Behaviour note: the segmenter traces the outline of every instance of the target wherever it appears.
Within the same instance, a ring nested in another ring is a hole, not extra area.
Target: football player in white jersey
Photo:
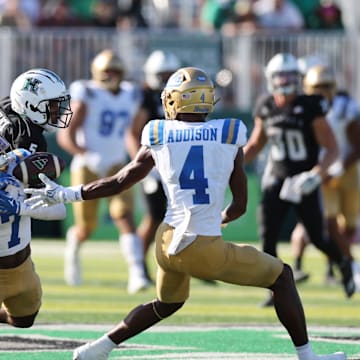
[[[129,161],[124,139],[125,134],[140,104],[139,93],[133,85],[123,80],[124,72],[124,66],[121,60],[113,50],[105,49],[95,56],[91,65],[92,79],[75,81],[70,85],[71,103],[74,114],[71,124],[64,132],[58,134],[58,143],[65,150],[73,155],[71,166],[71,183],[74,185],[88,182],[104,176],[113,175]],[[109,199],[109,213],[114,223],[120,232],[119,241],[122,252],[128,264],[129,273],[128,284],[128,292],[132,294],[149,286],[151,282],[146,278],[143,264],[144,254],[142,243],[136,232],[133,214],[133,194],[132,189]],[[75,224],[67,232],[66,241],[64,275],[66,283],[73,286],[80,285],[82,280],[80,258],[79,254],[80,246],[88,239],[95,229],[98,221],[97,213],[99,201],[95,200],[87,203],[77,203],[73,205]]]
[[[335,73],[329,65],[317,65],[309,68],[303,80],[303,86],[305,94],[318,94],[324,96],[330,105],[326,118],[334,133],[339,149],[339,158],[329,169],[329,174],[322,186],[326,223],[329,234],[337,243],[347,257],[352,258],[351,245],[356,230],[360,204],[360,189],[358,169],[358,162],[360,158],[360,107],[356,100],[345,91],[337,91]],[[302,225],[298,224],[293,232],[291,241],[295,250],[296,264],[300,266],[304,250],[308,237]],[[325,279],[329,282],[334,282],[334,273],[330,260]],[[353,262],[354,272],[358,272],[356,268],[356,263]]]
[[[31,218],[43,220],[63,220],[66,215],[66,209],[63,205],[59,206],[51,206],[47,212],[40,208],[36,211],[32,210],[24,204],[25,195],[22,184],[11,174],[14,166],[21,160],[32,153],[25,149],[16,149],[8,153],[0,154],[0,217],[1,221],[0,228],[0,323],[5,323],[15,327],[27,328],[32,326],[41,306],[42,291],[40,279],[35,269],[31,256],[30,244],[31,240]]]
[[[181,308],[189,297],[191,277],[217,280],[239,285],[267,288],[274,292],[275,309],[279,319],[288,331],[300,360],[346,360],[344,352],[320,356],[315,355],[309,342],[303,308],[295,286],[291,268],[280,260],[251,246],[225,242],[221,236],[221,227],[245,214],[247,203],[247,180],[243,164],[243,147],[246,142],[246,128],[242,121],[237,119],[217,119],[206,121],[206,116],[214,110],[214,86],[208,75],[202,70],[194,67],[180,68],[170,77],[162,93],[162,99],[166,120],[153,120],[146,125],[142,134],[142,146],[133,160],[116,174],[84,185],[65,188],[40,175],[47,187],[41,189],[28,189],[35,196],[31,202],[36,206],[46,206],[53,203],[79,201],[111,196],[127,189],[145,177],[154,166],[159,171],[168,201],[168,206],[164,221],[159,227],[156,236],[156,257],[158,265],[156,299],[136,307],[117,325],[101,338],[75,349],[73,360],[105,360],[109,358],[109,353],[121,343],[171,315]],[[226,189],[229,185],[233,200],[223,209]]]

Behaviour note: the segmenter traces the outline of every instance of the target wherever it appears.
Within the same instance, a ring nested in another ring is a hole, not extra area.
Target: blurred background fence
[[[225,92],[224,101],[218,105],[225,107],[233,106],[238,110],[244,112],[250,111],[255,98],[264,88],[263,68],[269,59],[277,52],[290,52],[299,57],[314,54],[319,56],[331,64],[337,71],[339,85],[349,90],[355,97],[360,98],[360,72],[358,71],[360,47],[360,37],[357,33],[309,31],[294,33],[260,32],[247,35],[225,36],[218,33],[207,34],[202,32],[171,29],[121,31],[110,29],[88,28],[36,28],[29,32],[8,28],[0,28],[0,42],[2,50],[0,73],[0,97],[8,94],[11,83],[16,75],[32,67],[48,67],[59,73],[68,84],[76,79],[89,77],[90,62],[96,53],[105,48],[116,49],[123,59],[127,68],[127,78],[136,81],[141,81],[143,76],[142,67],[147,55],[153,50],[159,48],[172,51],[179,57],[184,66],[189,65],[203,68],[212,75],[218,86],[219,91]],[[225,69],[230,71],[220,71]]]

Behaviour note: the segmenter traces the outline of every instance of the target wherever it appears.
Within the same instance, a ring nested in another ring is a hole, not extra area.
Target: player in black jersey
[[[10,198],[9,204],[18,204],[10,210],[10,214],[2,219],[1,225],[1,235],[2,249],[0,253],[1,288],[0,295],[0,322],[22,328],[27,328],[32,326],[40,310],[42,294],[40,278],[35,271],[31,255],[31,231],[30,218],[42,220],[60,220],[66,217],[66,208],[56,207],[41,213],[32,212],[24,206],[23,200],[25,196],[19,182],[15,181],[9,169],[30,153],[25,150],[32,152],[47,151],[47,142],[42,132],[60,127],[66,127],[71,119],[72,114],[69,103],[70,97],[62,80],[58,75],[48,69],[32,69],[18,76],[11,86],[10,96],[0,100],[0,135],[8,141],[0,150],[1,167],[0,172],[2,205],[4,205],[4,198]],[[9,146],[13,151],[3,154]]]
[[[143,86],[143,100],[140,109],[131,126],[127,141],[130,154],[133,158],[140,147],[140,140],[142,131],[147,122],[153,119],[160,119],[164,118],[164,113],[161,100],[161,92],[170,75],[180,67],[180,61],[173,53],[160,50],[154,50],[149,56],[144,64],[145,82]],[[137,230],[140,237],[143,241],[145,258],[150,246],[154,239],[156,230],[163,219],[165,214],[167,203],[165,194],[161,183],[159,175],[155,169],[142,181],[142,189],[147,209]],[[145,265],[147,275],[150,279],[146,264]]]
[[[12,150],[19,148],[24,148],[32,152],[47,151],[47,144],[43,132],[47,131],[51,132],[59,128],[67,127],[72,117],[72,112],[70,108],[70,96],[62,79],[55,73],[47,69],[39,69],[29,70],[19,75],[14,81],[11,87],[10,95],[0,100],[0,135],[8,141]]]
[[[334,261],[339,267],[345,292],[348,297],[352,296],[355,290],[350,260],[342,254],[336,243],[327,239],[324,233],[324,219],[319,188],[322,179],[327,175],[327,169],[336,159],[338,155],[337,144],[333,133],[324,116],[327,111],[327,102],[321,96],[314,96],[302,95],[298,93],[299,77],[296,58],[290,54],[280,54],[274,56],[269,62],[266,68],[265,73],[270,94],[259,98],[254,110],[255,124],[248,142],[244,149],[245,160],[247,163],[253,160],[267,142],[270,145],[262,183],[263,194],[259,210],[260,234],[263,244],[263,251],[277,257],[276,247],[281,227],[290,206],[294,206],[297,216],[307,230],[311,242]],[[320,146],[323,150],[323,156],[319,159]],[[271,298],[263,305],[272,305]]]

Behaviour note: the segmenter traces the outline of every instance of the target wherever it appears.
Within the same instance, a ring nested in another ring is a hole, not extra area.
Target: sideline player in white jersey
[[[15,327],[27,328],[32,326],[41,306],[42,291],[40,279],[36,272],[31,256],[31,218],[43,220],[63,220],[66,215],[66,209],[63,204],[49,207],[48,211],[40,208],[32,210],[24,204],[25,195],[23,185],[12,175],[12,170],[19,161],[32,153],[25,149],[16,149],[8,153],[1,153],[0,158],[0,272],[0,323],[5,323]],[[4,139],[0,138],[0,143],[4,144]]]
[[[300,360],[343,360],[347,357],[343,352],[330,355],[317,356],[312,351],[307,332],[304,311],[294,283],[291,268],[280,260],[251,246],[225,242],[221,235],[221,226],[240,217],[247,209],[247,181],[243,163],[243,147],[246,142],[246,127],[239,119],[218,119],[206,121],[206,116],[214,110],[214,86],[208,75],[202,70],[194,67],[180,68],[170,77],[162,93],[162,99],[166,120],[152,120],[145,127],[142,134],[142,145],[133,161],[114,175],[88,184],[65,188],[40,175],[46,185],[45,189],[28,189],[34,195],[33,206],[46,206],[53,203],[79,201],[114,195],[130,187],[145,177],[155,165],[159,171],[168,201],[168,206],[164,221],[159,227],[156,236],[156,257],[158,265],[156,299],[136,307],[117,325],[101,338],[75,349],[73,360],[106,360],[117,345],[138,334],[179,310],[189,297],[191,277],[216,280],[239,285],[267,288],[274,292],[274,303],[278,318],[288,331]],[[223,209],[226,189],[229,185],[232,196],[231,202]]]
[[[121,60],[114,51],[106,49],[96,55],[91,66],[92,80],[77,80],[70,85],[71,103],[74,115],[69,127],[63,132],[58,134],[58,142],[61,147],[73,156],[71,164],[71,183],[74,185],[95,180],[103,176],[113,175],[128,162],[128,156],[124,138],[126,132],[140,104],[139,93],[131,83],[123,81],[124,71],[124,66]],[[109,213],[114,223],[120,232],[119,241],[122,252],[128,264],[128,292],[132,294],[149,286],[151,282],[146,278],[143,261],[144,253],[141,239],[137,236],[133,213],[133,193],[131,189],[120,195],[116,195],[109,200]],[[95,200],[87,203],[77,203],[73,205],[75,225],[67,230],[66,241],[64,275],[66,283],[73,286],[80,285],[82,281],[79,248],[91,235],[97,226],[99,201]]]
[[[309,95],[316,94],[324,96],[329,103],[330,107],[326,115],[326,119],[330,125],[336,138],[339,150],[339,158],[328,170],[329,175],[322,185],[322,191],[327,229],[331,238],[337,241],[338,245],[347,257],[352,259],[351,246],[356,230],[360,204],[360,189],[358,169],[358,162],[360,158],[360,108],[356,100],[346,92],[337,90],[335,74],[329,65],[317,65],[308,69],[303,81],[304,92]],[[308,237],[302,225],[298,224],[294,230],[291,239],[296,259],[296,265],[299,269]],[[331,261],[329,259],[326,275],[326,282],[334,282],[334,272]],[[357,263],[353,261],[353,268],[354,274],[358,274]]]

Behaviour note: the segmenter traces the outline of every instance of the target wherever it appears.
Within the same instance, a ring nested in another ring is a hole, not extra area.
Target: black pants
[[[263,251],[277,257],[276,250],[280,232],[282,226],[290,207],[294,206],[298,220],[302,223],[306,230],[310,240],[317,248],[328,256],[332,260],[338,264],[342,262],[343,256],[336,243],[328,237],[324,224],[324,219],[322,206],[321,191],[318,189],[308,195],[304,196],[299,204],[294,204],[280,199],[279,195],[283,180],[279,180],[264,189],[261,203],[259,207],[259,215],[260,236],[263,243]]]

